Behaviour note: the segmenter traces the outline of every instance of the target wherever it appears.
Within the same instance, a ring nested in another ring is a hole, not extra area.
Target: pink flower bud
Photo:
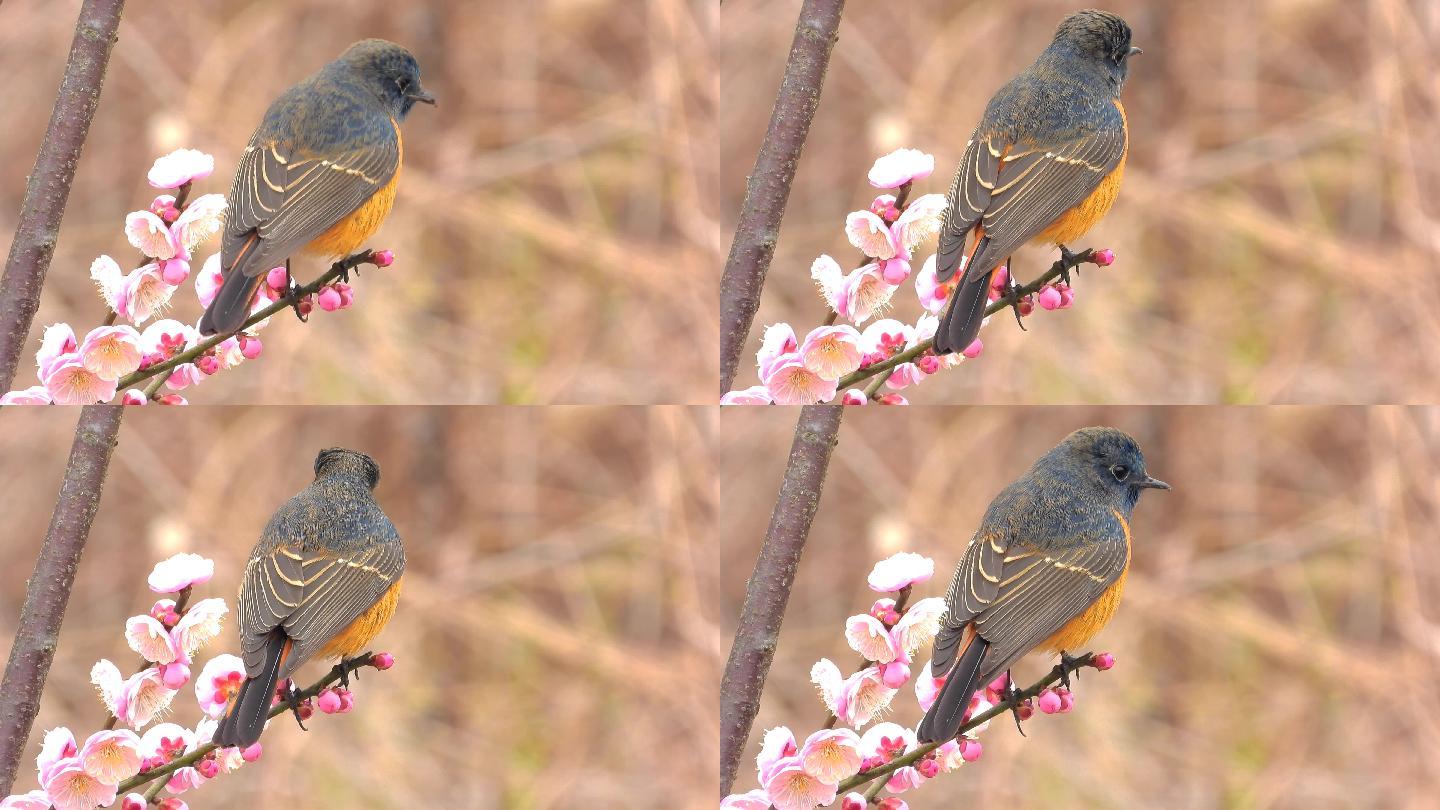
[[[394,665],[394,659],[392,655],[386,652],[381,652],[373,655],[370,662],[373,667],[378,670],[387,670]]]
[[[868,399],[860,389],[849,389],[842,395],[842,404],[847,405],[864,405],[868,404]]]
[[[965,738],[960,741],[959,745],[959,749],[962,759],[967,762],[974,762],[980,758],[983,750],[981,744],[975,740]]]
[[[1092,655],[1092,665],[1095,669],[1103,671],[1111,669],[1115,664],[1115,660],[1113,655],[1107,652],[1103,652]]]
[[[271,289],[282,292],[288,289],[287,269],[282,266],[273,268],[269,270],[266,276],[266,283]]]
[[[884,799],[879,802],[877,806],[881,810],[908,810],[908,806],[906,802],[898,797],[891,796]]]
[[[1008,676],[1003,673],[991,681],[986,687],[987,690],[992,691],[997,694],[1003,694],[1007,688],[1008,682]],[[999,701],[989,701],[993,703]]]
[[[883,260],[881,264],[881,276],[887,284],[897,285],[902,283],[910,276],[911,268],[908,262],[902,257],[896,257],[891,259]]]
[[[207,375],[214,375],[221,370],[220,360],[213,354],[199,356],[195,361],[196,367],[203,373]]]
[[[333,285],[334,289],[338,292],[341,298],[341,308],[348,308],[353,304],[354,298],[354,291],[351,285],[342,282],[338,282]]]
[[[333,690],[326,689],[321,691],[316,700],[316,705],[319,711],[328,714],[334,714],[340,710],[341,702],[340,696]]]
[[[918,762],[915,766],[917,770],[924,776],[928,778],[934,778],[939,772],[939,763],[932,757],[926,757]]]
[[[319,307],[326,312],[332,312],[341,308],[343,302],[340,293],[335,290],[333,286],[326,286],[320,290],[317,296],[317,302]]]
[[[880,404],[887,405],[909,405],[908,400],[903,396],[897,393],[890,393],[882,396],[877,400]]]
[[[926,374],[935,374],[941,369],[941,361],[936,355],[930,354],[925,354],[915,361],[917,367]]]
[[[1102,249],[1093,253],[1093,261],[1097,266],[1104,267],[1111,265],[1115,259],[1113,251],[1109,249]]]
[[[992,275],[990,283],[990,288],[997,292],[1003,293],[1008,286],[1009,278],[1008,266],[1000,266]]]
[[[129,389],[122,395],[122,404],[127,405],[146,405],[148,401],[143,392],[137,389]]]
[[[378,251],[374,251],[372,255],[371,262],[378,267],[386,267],[392,264],[394,259],[392,251],[388,250],[382,250]]]
[[[181,799],[173,797],[169,797],[160,801],[157,806],[161,810],[188,810],[188,805]]]
[[[888,687],[895,689],[902,687],[909,679],[910,671],[908,666],[898,660],[882,665],[881,670],[881,680]]]
[[[1052,690],[1047,688],[1040,693],[1037,702],[1038,709],[1043,713],[1048,714],[1053,714],[1060,711],[1062,701],[1059,695]]]
[[[252,360],[258,358],[261,354],[263,350],[263,345],[259,338],[241,335],[239,341],[240,349],[243,356],[247,359]]]
[[[1069,713],[1073,708],[1075,700],[1072,691],[1063,687],[1059,687],[1056,691],[1061,700],[1060,713]]]
[[[177,661],[167,664],[161,665],[159,669],[162,682],[167,688],[178,689],[185,685],[191,677],[190,667],[182,661]]]
[[[169,394],[161,397],[157,400],[160,404],[169,405],[188,405],[188,401],[183,396],[176,394]]]
[[[253,762],[259,759],[262,753],[262,749],[261,744],[257,742],[247,747],[241,751],[242,759],[246,762]]]
[[[1018,305],[1018,309],[1022,317],[1028,316],[1033,313],[1035,306],[1034,295],[1028,295],[1021,299]]]
[[[980,356],[983,351],[983,344],[980,338],[976,338],[973,342],[962,351],[962,355],[967,358],[972,359]]]
[[[216,777],[219,773],[219,765],[213,758],[208,757],[198,762],[195,766],[197,771],[207,779]]]
[[[142,795],[135,793],[130,793],[125,796],[120,806],[122,810],[145,810],[147,806],[147,802]]]
[[[312,313],[315,305],[315,295],[308,295],[301,299],[298,305],[301,315],[307,316]]]
[[[883,622],[887,614],[893,611],[894,604],[894,600],[889,598],[880,598],[874,602],[868,612],[870,615]]]
[[[841,810],[866,810],[867,802],[862,794],[852,792],[845,795],[842,801]]]
[[[1034,714],[1035,710],[1033,698],[1022,701],[1016,711],[1016,713],[1022,721],[1029,720]]]
[[[355,702],[354,694],[351,690],[340,688],[336,690],[340,698],[341,702],[339,713],[348,713],[354,708]]]
[[[1038,298],[1038,302],[1041,308],[1050,311],[1057,309],[1062,305],[1062,294],[1052,285],[1047,285],[1041,289]]]
[[[190,267],[188,262],[178,257],[161,262],[161,276],[166,283],[172,286],[178,286],[186,280],[190,273]]]

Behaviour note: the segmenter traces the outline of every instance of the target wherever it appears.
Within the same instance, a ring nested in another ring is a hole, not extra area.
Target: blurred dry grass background
[[[396,251],[397,264],[361,278],[357,308],[333,317],[321,312],[307,329],[281,320],[265,333],[265,360],[206,383],[191,399],[211,403],[665,403],[713,401],[717,311],[714,276],[719,254],[715,212],[714,81],[708,46],[711,11],[681,0],[613,4],[591,0],[546,0],[531,3],[461,0],[417,4],[343,0],[258,0],[247,3],[128,4],[97,116],[81,162],[35,328],[64,319],[81,331],[99,323],[103,307],[87,275],[90,261],[103,252],[126,261],[132,252],[122,234],[124,215],[151,201],[145,174],[153,158],[183,145],[214,153],[217,172],[196,191],[227,192],[238,154],[273,97],[365,36],[390,38],[411,48],[441,106],[418,109],[405,125],[405,165],[396,209],[373,242]],[[10,124],[0,130],[0,233],[6,248],[70,45],[78,1],[9,4],[0,9],[0,89]],[[190,286],[174,316],[193,324],[200,314]],[[17,385],[33,383],[33,359],[26,357]],[[296,275],[312,279],[320,267],[312,258]]]
[[[1440,324],[1431,293],[1440,283],[1440,62],[1440,5],[1422,0],[1215,0],[1202,3],[1111,0],[1103,6],[1127,18],[1146,53],[1135,60],[1124,94],[1133,140],[1118,206],[1084,243],[1116,250],[1116,266],[1082,273],[1075,310],[1028,319],[1028,335],[1003,319],[986,328],[984,360],[927,382],[912,397],[921,402],[1331,403],[1428,402],[1440,397],[1440,354],[1406,349],[1440,343]],[[875,193],[864,177],[874,157],[904,145],[934,153],[938,169],[916,192],[943,192],[988,98],[1047,44],[1057,22],[1081,2],[910,0],[904,3],[850,3],[846,8],[823,96],[797,175],[765,296],[747,352],[758,347],[760,325],[786,320],[802,332],[820,323],[824,308],[809,277],[810,262],[822,252],[849,262],[855,254],[843,235],[844,215],[867,205]],[[773,101],[800,3],[725,3],[720,26],[722,213],[729,234]],[[1055,257],[1029,247],[1015,255],[1019,278],[1031,279]],[[920,311],[911,284],[897,292],[897,316],[912,323]],[[736,385],[754,382],[753,360]],[[920,261],[934,251],[933,241],[916,252]]]
[[[396,668],[362,676],[353,715],[317,717],[304,734],[287,718],[268,728],[263,760],[186,797],[193,807],[473,808],[682,807],[713,801],[718,708],[700,685],[719,682],[719,649],[710,448],[714,413],[690,408],[212,408],[191,409],[183,421],[152,410],[128,412],[17,788],[34,787],[33,757],[43,730],[64,723],[81,735],[98,727],[104,711],[87,680],[91,664],[104,656],[128,668],[135,658],[123,642],[123,620],[152,604],[144,579],[154,561],[182,549],[214,557],[218,573],[202,593],[233,599],[244,559],[273,510],[308,482],[315,451],[332,444],[364,449],[383,467],[377,498],[398,527],[407,548],[406,586],[399,613],[374,646],[395,653]],[[75,414],[61,409],[18,409],[0,420],[0,512],[6,519],[6,541],[0,545],[0,633],[6,652],[68,451]],[[174,720],[192,725],[200,717],[191,686],[176,697]],[[232,616],[221,639],[200,657],[236,650]],[[323,675],[325,664],[302,667],[302,683]]]
[[[1074,714],[1030,720],[1022,739],[1006,717],[982,734],[985,757],[904,797],[914,809],[950,807],[1433,807],[1439,784],[1440,711],[1433,696],[1440,654],[1440,408],[942,408],[912,409],[913,419],[895,420],[892,412],[848,411],[791,601],[738,789],[755,786],[753,759],[764,728],[788,724],[801,738],[823,722],[824,710],[807,678],[811,664],[822,656],[853,667],[843,636],[844,617],[866,610],[875,597],[863,583],[872,562],[902,548],[933,556],[938,574],[915,597],[939,595],[991,497],[1070,430],[1090,424],[1117,425],[1138,437],[1152,473],[1174,484],[1174,492],[1146,494],[1135,512],[1135,558],[1120,613],[1091,646],[1115,653],[1117,668],[1081,677]],[[794,419],[777,409],[725,409],[720,424],[722,598],[729,639],[783,470]],[[913,727],[921,717],[909,684],[888,719]],[[1029,684],[1051,664],[1038,654],[1021,662],[1015,677]]]

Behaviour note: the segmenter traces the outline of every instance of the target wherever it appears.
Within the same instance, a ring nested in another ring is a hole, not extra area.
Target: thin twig
[[[973,717],[961,726],[958,736],[1009,711],[1014,707],[1026,700],[1037,696],[1042,690],[1061,680],[1062,668],[1057,664],[1048,674],[1011,698]],[[886,777],[900,768],[914,764],[945,743],[943,742],[934,742],[921,745],[915,750],[887,763],[844,780],[836,788],[841,794],[880,777]],[[1071,660],[1070,672],[1082,666],[1093,666],[1093,653],[1088,652]]]
[[[798,19],[785,71],[762,146],[750,174],[737,225],[720,284],[721,314],[721,394],[730,390],[756,312],[775,247],[794,175],[821,93],[845,0],[805,0]]]
[[[153,780],[168,777],[179,769],[193,765],[220,747],[211,742],[207,742],[192,752],[159,767],[141,773],[121,783],[117,788],[118,793],[123,794]],[[333,667],[326,675],[299,693],[296,699],[300,701],[315,697],[326,688],[340,679],[340,674]],[[346,675],[366,666],[373,666],[373,653],[368,652],[346,660],[341,664]],[[291,710],[286,703],[280,702],[271,707],[267,717],[272,719]]]
[[[830,459],[837,440],[843,405],[809,405],[801,409],[786,470],[764,542],[746,590],[746,596],[721,685],[721,796],[729,793],[758,708],[765,680],[772,662],[783,617],[810,527],[817,509]]]
[[[860,382],[883,372],[887,373],[902,364],[916,360],[932,348],[933,339],[927,339],[909,349],[884,360],[858,370],[840,379],[837,383],[837,390],[844,391]],[[1057,260],[1046,272],[1030,283],[1019,288],[1018,297],[1023,298],[1037,292],[1052,281],[1060,278],[1065,267],[1063,260]],[[1087,263],[1094,263],[1094,249],[1088,249],[1075,255],[1069,269],[1073,272],[1078,264]],[[993,315],[1011,306],[1008,299],[1002,299],[990,303],[985,310],[985,316]]]
[[[0,392],[9,391],[38,306],[42,288],[53,255],[73,179],[99,98],[125,0],[85,0],[78,17],[67,64],[42,144],[30,174],[0,286]]]
[[[101,496],[101,492],[115,444],[122,413],[119,405],[93,405],[82,408],[62,485],[33,573],[27,584],[26,597],[0,691],[0,796],[8,796],[38,708],[40,697],[57,646],[60,629],[78,566]]]
[[[117,382],[117,390],[122,392],[140,382],[162,373],[166,373],[181,365],[192,362],[232,336],[292,306],[291,299],[299,300],[316,293],[322,288],[362,264],[374,262],[374,251],[366,250],[333,264],[331,268],[310,284],[293,288],[290,294],[281,298],[248,318],[240,327],[231,332],[213,335],[195,346],[164,361],[136,371]]]

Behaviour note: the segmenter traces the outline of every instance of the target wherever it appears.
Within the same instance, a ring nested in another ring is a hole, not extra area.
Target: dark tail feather
[[[927,713],[917,729],[917,736],[920,742],[945,742],[955,738],[959,732],[966,711],[974,694],[978,690],[981,668],[989,643],[976,635],[962,652],[950,672],[935,702]]]
[[[990,284],[990,273],[972,278],[968,273],[962,279],[934,336],[934,351],[941,355],[962,351],[971,345],[978,335],[984,316]]]
[[[236,269],[226,274],[221,288],[212,302],[205,312],[199,324],[199,330],[202,335],[225,334],[238,330],[248,315],[254,294],[264,276],[247,277]]]
[[[263,730],[276,688],[280,668],[294,643],[277,631],[272,633],[266,648],[264,665],[259,674],[245,681],[237,696],[221,719],[212,738],[215,744],[222,747],[235,746],[245,748],[255,743]]]

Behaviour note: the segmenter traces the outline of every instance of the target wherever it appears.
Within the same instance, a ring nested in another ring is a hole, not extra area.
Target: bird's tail
[[[199,332],[203,335],[225,334],[238,330],[244,322],[250,310],[251,302],[258,286],[265,276],[246,276],[238,270],[238,265],[225,275],[222,285],[215,298],[202,316],[199,325]]]
[[[271,699],[275,692],[281,667],[291,650],[294,642],[278,630],[272,632],[265,649],[264,665],[256,676],[247,679],[219,722],[212,739],[215,744],[222,747],[235,746],[248,747],[257,741],[264,727],[271,704]]]
[[[917,736],[920,742],[945,742],[955,738],[958,734],[972,697],[977,690],[982,667],[989,644],[971,629],[966,632],[970,637],[966,646],[960,652],[949,672],[936,700],[917,728]]]
[[[962,278],[939,325],[934,338],[934,351],[939,355],[962,351],[971,345],[978,335],[985,312],[992,273],[974,274],[967,272]]]

